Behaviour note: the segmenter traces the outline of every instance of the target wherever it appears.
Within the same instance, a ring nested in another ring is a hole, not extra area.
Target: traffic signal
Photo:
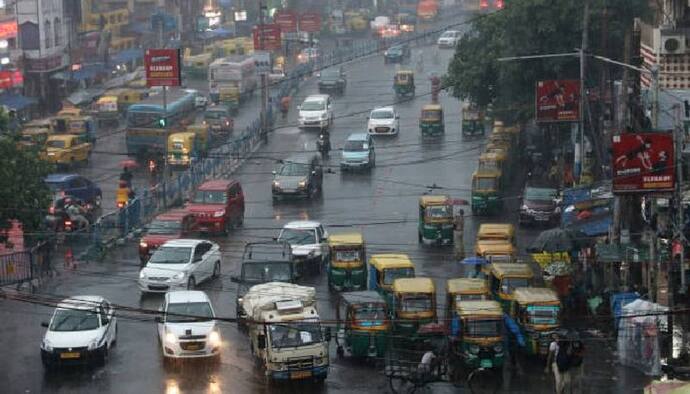
[[[159,119],[158,120],[158,125],[161,129],[162,128],[166,127],[167,123],[167,122],[166,118],[161,118]]]

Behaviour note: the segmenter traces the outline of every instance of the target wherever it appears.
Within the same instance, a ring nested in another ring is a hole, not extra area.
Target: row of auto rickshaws
[[[404,370],[408,373],[417,366],[424,352],[430,347],[446,360],[469,370],[477,368],[501,368],[511,343],[522,342],[522,348],[529,355],[543,356],[547,354],[550,335],[560,327],[560,300],[552,289],[533,286],[534,275],[529,265],[515,262],[489,264],[485,269],[485,278],[462,278],[448,279],[445,284],[445,296],[439,306],[437,299],[437,286],[432,278],[416,276],[414,263],[407,254],[375,254],[367,257],[364,239],[359,232],[333,234],[329,237],[330,261],[328,268],[328,282],[330,290],[339,292],[337,311],[337,351],[339,355],[385,361],[387,373],[397,374]],[[509,319],[514,332],[505,328]]]
[[[437,101],[423,106],[420,114],[419,125],[422,136],[435,136],[442,135],[445,131],[443,108]],[[397,70],[394,76],[393,89],[397,100],[408,98],[415,97],[415,80],[414,71],[410,70]]]

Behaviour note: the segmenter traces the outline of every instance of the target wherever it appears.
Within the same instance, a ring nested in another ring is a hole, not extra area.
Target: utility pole
[[[267,140],[268,126],[268,117],[267,113],[268,99],[268,89],[267,76],[266,72],[260,72],[261,96],[260,123],[261,130],[260,133],[262,139]],[[265,51],[264,36],[264,11],[265,7],[263,1],[259,1],[259,33],[258,31],[261,50]]]
[[[585,155],[584,121],[584,113],[586,102],[585,86],[586,64],[586,57],[585,57],[588,46],[589,10],[589,0],[585,0],[584,5],[583,30],[582,35],[582,43],[579,51],[580,57],[580,109],[579,114],[580,118],[579,123],[579,162],[578,179],[581,184],[582,182],[584,169]],[[577,170],[577,160],[574,164]]]

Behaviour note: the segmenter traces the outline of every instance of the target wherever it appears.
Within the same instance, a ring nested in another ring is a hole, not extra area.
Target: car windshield
[[[501,319],[485,319],[480,320],[470,319],[465,322],[464,327],[464,331],[466,336],[471,337],[496,337],[501,335],[501,331],[503,323]]]
[[[373,119],[393,119],[394,115],[392,111],[383,110],[381,111],[373,111],[371,114],[370,118]]]
[[[182,226],[180,221],[174,220],[154,220],[148,227],[148,234],[176,234],[180,232]]]
[[[179,141],[174,141],[172,145],[172,149],[175,150],[182,150],[184,147],[184,143]]]
[[[489,160],[480,160],[479,165],[479,170],[490,171],[499,170],[498,162],[497,161]]]
[[[196,192],[192,201],[195,203],[212,204],[226,204],[227,199],[225,191],[200,191],[202,190]]]
[[[351,140],[353,141],[348,140],[345,144],[344,149],[344,151],[364,151],[368,150],[368,145],[365,141]]]
[[[155,251],[151,257],[149,261],[150,264],[184,264],[189,263],[192,252],[192,247],[181,247],[163,246]]]
[[[478,190],[496,190],[497,178],[475,178],[474,183],[474,188]]]
[[[49,330],[52,331],[61,331],[65,332],[72,331],[79,331],[94,330],[99,328],[99,323],[98,314],[90,310],[66,309],[57,309],[51,323]]]
[[[170,303],[167,308],[166,315],[166,323],[189,322],[196,322],[213,320],[213,314],[211,306],[208,302],[191,302],[187,303]]]
[[[65,141],[61,140],[48,140],[46,144],[47,147],[50,148],[64,148],[66,144]]]
[[[387,316],[386,311],[384,305],[376,304],[367,304],[356,307],[354,311],[354,318],[359,326],[367,326],[380,325],[386,320]]]
[[[428,311],[432,309],[432,300],[430,294],[418,294],[414,295],[403,295],[400,304],[400,311],[405,312],[421,312]]]
[[[429,120],[433,121],[442,119],[441,118],[441,112],[437,110],[424,110],[426,111],[422,111],[421,118],[421,119],[425,120]]]
[[[451,206],[443,205],[435,205],[426,207],[425,212],[427,217],[436,219],[437,218],[448,218],[452,217],[453,210]]]
[[[400,53],[402,52],[402,48],[400,47],[395,46],[388,49],[388,53]]]
[[[505,294],[512,294],[515,289],[521,287],[529,287],[529,280],[526,278],[515,278],[505,277],[501,282],[501,292]]]
[[[278,175],[287,176],[304,176],[308,174],[309,170],[309,165],[301,163],[288,162],[288,163],[283,164],[277,172]]]
[[[313,229],[284,229],[281,233],[279,239],[281,241],[285,241],[292,245],[302,245],[315,244],[317,243],[316,236],[316,231]]]
[[[242,280],[248,282],[256,283],[279,282],[288,282],[292,279],[291,276],[290,263],[247,263],[242,265]]]
[[[324,79],[336,79],[340,77],[340,73],[339,70],[325,70],[321,72],[321,78]]]
[[[538,188],[528,187],[525,191],[525,199],[532,201],[553,201],[556,197],[556,190],[548,188]]]
[[[308,111],[321,111],[325,109],[325,103],[322,101],[306,101],[301,105],[301,110]]]
[[[278,349],[288,347],[299,347],[318,343],[322,342],[321,328],[317,320],[313,322],[297,322],[289,324],[273,324],[269,325],[269,333],[271,341],[273,347]]]
[[[222,110],[207,110],[204,114],[204,118],[207,119],[219,119],[228,116],[226,112]]]
[[[560,308],[557,306],[537,306],[533,305],[527,307],[528,318],[530,324],[544,324],[553,325],[558,324],[559,316],[559,312]]]
[[[458,304],[459,302],[468,301],[473,301],[486,300],[487,296],[484,294],[456,294],[455,297],[455,303]]]
[[[45,182],[48,188],[53,192],[58,192],[63,190],[67,187],[66,183],[62,182]]]
[[[134,128],[148,128],[152,127],[157,124],[161,117],[161,113],[143,112],[128,112],[127,117],[127,126]]]
[[[392,285],[395,279],[402,278],[410,278],[414,277],[414,268],[390,268],[384,270],[384,285]]]
[[[455,32],[449,31],[445,32],[444,32],[441,37],[446,38],[453,38],[455,36]]]
[[[339,262],[353,262],[360,261],[361,257],[361,250],[336,250],[334,254],[335,254],[334,259]]]

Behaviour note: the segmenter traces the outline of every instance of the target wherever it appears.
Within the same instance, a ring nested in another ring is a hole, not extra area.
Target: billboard
[[[299,30],[303,32],[319,32],[321,29],[321,15],[318,13],[313,13],[304,13],[300,15],[299,22]]]
[[[580,117],[580,80],[547,80],[537,82],[536,91],[536,116],[537,122],[564,122],[579,121]]]
[[[181,60],[180,49],[147,49],[144,58],[147,87],[160,86],[180,86],[181,82]]]
[[[8,89],[17,86],[23,85],[24,78],[22,72],[18,70],[5,70],[0,72],[0,89]]]
[[[291,11],[282,10],[277,12],[274,18],[276,24],[279,25],[282,32],[297,32],[297,14]]]
[[[255,50],[276,50],[281,49],[282,44],[281,37],[281,30],[279,24],[265,24],[258,26],[254,26],[252,31],[254,47]]]
[[[612,136],[612,153],[613,189],[614,193],[656,192],[673,191],[675,182],[674,149],[672,133],[629,133]]]

